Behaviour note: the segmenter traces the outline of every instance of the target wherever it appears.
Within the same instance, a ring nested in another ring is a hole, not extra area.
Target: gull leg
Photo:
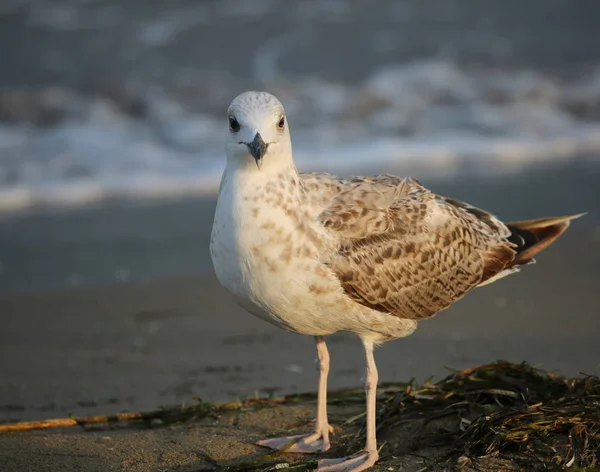
[[[339,459],[328,459],[320,460],[318,466],[318,472],[359,472],[367,469],[373,466],[379,458],[377,449],[376,438],[376,394],[378,379],[378,374],[375,363],[373,353],[373,344],[371,341],[363,340],[366,356],[366,374],[365,379],[366,401],[366,410],[367,436],[365,449],[361,452],[353,456]]]
[[[287,452],[307,453],[324,452],[330,448],[329,433],[333,431],[327,420],[327,379],[329,371],[329,355],[324,338],[321,335],[316,338],[316,349],[320,375],[318,391],[318,400],[316,424],[314,433],[306,435],[299,435],[268,439],[257,442],[258,445],[272,448]]]

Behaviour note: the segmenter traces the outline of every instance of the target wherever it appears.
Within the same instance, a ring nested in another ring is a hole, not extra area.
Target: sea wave
[[[264,84],[264,88],[276,94],[285,105],[292,128],[295,157],[300,171],[314,170],[345,174],[393,171],[402,175],[429,174],[453,176],[462,171],[505,172],[536,162],[600,154],[600,68],[580,77],[564,78],[530,70],[469,69],[447,60],[421,60],[382,68],[360,84],[333,83],[311,77],[278,78]],[[240,84],[211,78],[182,88],[160,89],[127,83],[117,90],[86,92],[60,88],[29,90],[8,90],[0,94],[0,211],[17,211],[36,206],[78,206],[113,198],[165,198],[216,193],[224,164],[223,140],[226,132],[222,110],[239,91]]]

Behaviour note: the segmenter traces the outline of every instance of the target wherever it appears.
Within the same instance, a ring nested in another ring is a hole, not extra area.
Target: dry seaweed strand
[[[186,421],[203,418],[210,414],[214,409],[211,404],[204,402],[199,402],[195,405],[166,408],[161,408],[154,411],[146,412],[125,412],[112,415],[99,415],[84,417],[79,417],[71,416],[67,418],[62,418],[34,421],[25,421],[21,422],[0,424],[0,433],[15,432],[22,432],[42,429],[61,428],[77,426],[85,428],[92,425],[124,423],[133,422],[140,422],[151,424],[152,420],[161,420],[163,424],[166,423],[171,424],[177,422]]]
[[[151,425],[153,420],[161,420],[162,424],[170,424],[196,420],[203,418],[211,414],[215,415],[228,411],[256,407],[271,406],[286,403],[286,399],[258,399],[250,398],[243,401],[224,402],[212,404],[196,397],[197,403],[192,405],[183,405],[167,407],[162,407],[152,411],[142,412],[125,412],[109,415],[99,415],[83,417],[77,417],[72,415],[67,418],[63,418],[9,423],[0,423],[0,433],[22,432],[34,430],[80,426],[85,429],[87,426],[96,425],[124,423],[141,423]]]

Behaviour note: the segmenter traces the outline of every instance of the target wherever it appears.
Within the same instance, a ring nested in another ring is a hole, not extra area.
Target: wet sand
[[[53,270],[31,256],[15,274],[6,265],[3,288],[18,287],[22,292],[0,294],[0,422],[143,410],[194,401],[194,396],[213,401],[316,390],[313,340],[283,332],[249,315],[234,305],[212,276],[206,245],[214,200],[123,207],[117,212],[99,208],[85,213],[69,212],[5,219],[0,226],[0,246],[5,262],[16,248],[25,253],[45,240],[45,259],[73,265],[85,247],[93,261],[110,259],[113,248],[120,248],[120,261],[135,275],[155,258],[154,271],[162,276],[145,281],[109,283],[97,274],[101,284],[51,291]],[[444,367],[461,368],[501,359],[516,362],[527,361],[567,375],[600,373],[598,307],[600,280],[600,222],[597,211],[600,195],[598,167],[582,161],[503,178],[484,178],[453,182],[422,179],[424,184],[441,193],[467,200],[508,220],[589,211],[552,247],[539,256],[538,263],[517,274],[474,292],[434,319],[422,322],[413,336],[386,344],[376,352],[381,381],[406,381],[415,376],[419,381],[435,374],[437,380],[447,373]],[[221,453],[229,447],[223,438],[235,438],[239,454],[260,454],[247,440],[248,435],[269,430],[271,418],[250,428],[203,430],[200,442],[198,429],[181,428],[143,432],[117,432],[120,454],[105,452],[106,434],[85,435],[75,431],[62,434],[42,432],[0,438],[0,462],[8,465],[1,470],[28,470],[22,464],[39,464],[31,470],[86,470],[156,470],[163,456],[172,454],[172,464],[192,464],[191,452],[207,447],[206,436],[220,442]],[[341,332],[328,340],[332,357],[331,388],[358,386],[363,368],[363,355],[357,337]],[[183,261],[181,273],[196,262],[198,270],[187,275],[167,275],[178,267],[167,257],[170,250]],[[128,467],[123,461],[126,454],[149,456],[157,454],[148,464]],[[144,232],[161,228],[163,239],[134,239],[135,227]],[[95,241],[99,228],[125,235]],[[282,414],[285,421],[303,425],[310,414],[298,423],[297,413]],[[31,271],[37,290],[31,291],[22,275]],[[139,240],[137,251],[124,249],[120,237],[130,238],[130,249]],[[70,241],[68,228],[78,228],[76,242]],[[118,229],[107,230],[118,221],[128,223]],[[193,238],[177,239],[188,228]],[[55,468],[42,468],[45,460]],[[165,445],[175,436],[183,439]],[[47,273],[35,272],[45,266]],[[315,405],[307,404],[306,413]]]
[[[141,410],[188,401],[195,395],[211,401],[229,400],[248,396],[311,391],[316,388],[313,342],[310,338],[284,332],[247,314],[233,303],[214,278],[207,250],[214,200],[127,207],[110,211],[105,208],[6,220],[0,226],[0,256],[5,263],[4,288],[46,287],[42,290],[0,294],[0,420],[36,419],[72,414],[110,413],[125,409]],[[383,345],[376,353],[382,381],[397,381],[445,374],[444,366],[460,368],[501,358],[515,362],[526,360],[572,376],[579,371],[600,374],[598,307],[600,279],[600,221],[596,209],[600,200],[598,167],[582,161],[504,178],[481,178],[463,181],[423,181],[431,188],[489,209],[507,220],[587,211],[553,247],[541,254],[536,265],[526,267],[522,272],[475,291],[436,318],[422,322],[414,336]],[[331,338],[332,363],[331,388],[357,386],[363,371],[361,344],[353,334],[341,333]],[[82,268],[83,281],[100,281],[80,288],[49,290],[70,282],[62,277],[65,267]],[[140,274],[136,282],[109,283],[113,273],[102,268],[108,264],[127,267],[132,278]],[[15,254],[31,254],[16,268],[10,257]],[[183,275],[168,275],[178,267]],[[43,250],[44,258],[30,256]],[[148,276],[148,266],[159,276]]]

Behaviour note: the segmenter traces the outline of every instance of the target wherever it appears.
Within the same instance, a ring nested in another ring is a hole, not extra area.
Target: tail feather
[[[578,218],[586,213],[576,215],[559,217],[554,217],[508,223],[506,225],[512,233],[508,240],[517,246],[515,249],[517,253],[511,265],[521,265],[534,262],[533,257],[538,253],[553,243],[569,226],[571,220]]]

